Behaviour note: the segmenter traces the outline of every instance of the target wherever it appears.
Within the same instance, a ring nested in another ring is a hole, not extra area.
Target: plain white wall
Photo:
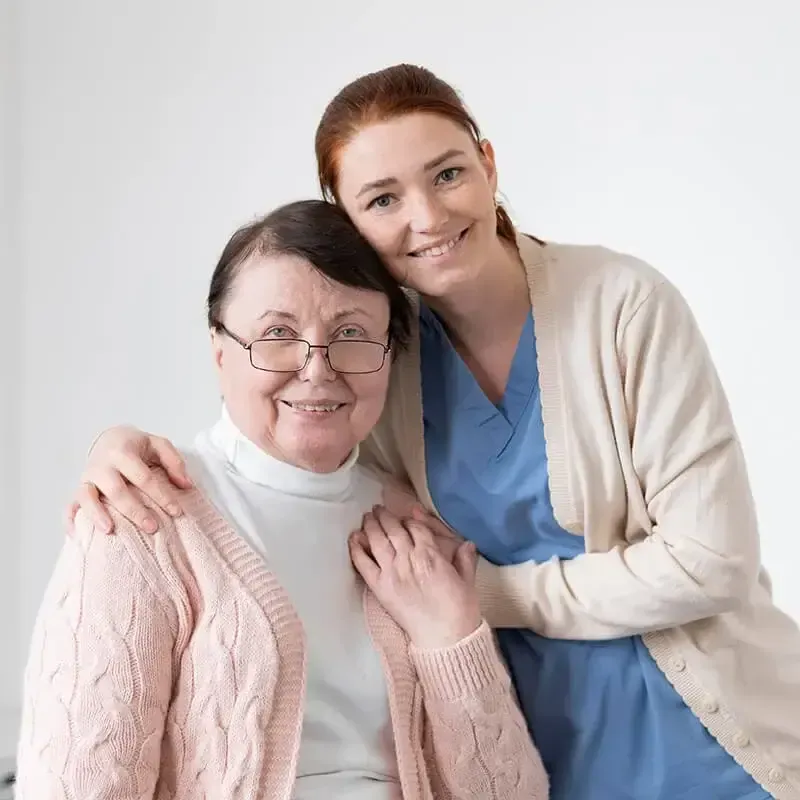
[[[22,185],[17,212],[24,294],[21,423],[21,525],[10,533],[20,543],[20,632],[15,661],[21,662],[40,597],[63,537],[59,516],[96,431],[113,422],[130,421],[185,443],[217,413],[217,394],[207,350],[202,306],[213,263],[233,227],[281,202],[316,194],[312,148],[314,127],[327,99],[357,74],[403,60],[427,64],[462,90],[498,152],[502,188],[521,227],[545,238],[602,243],[646,257],[680,286],[696,311],[726,383],[748,456],[763,529],[764,554],[779,602],[800,618],[800,548],[791,500],[797,494],[797,346],[800,341],[797,222],[800,67],[797,8],[793,0],[717,1],[569,0],[481,5],[470,12],[464,2],[339,3],[267,3],[260,0],[148,0],[124,6],[93,0],[28,0],[20,5]]]
[[[19,120],[15,6],[12,0],[3,0],[0,4],[0,307],[2,311],[2,359],[0,391],[0,506],[3,522],[0,526],[0,543],[3,553],[4,573],[0,579],[0,761],[13,751],[14,707],[18,704],[19,638],[19,590],[17,565],[20,535],[19,515],[18,446],[20,375],[21,273],[17,255],[18,228],[17,221],[18,207]]]

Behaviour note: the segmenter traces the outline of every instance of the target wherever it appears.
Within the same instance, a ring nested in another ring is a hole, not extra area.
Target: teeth
[[[460,237],[455,237],[444,244],[416,252],[415,255],[419,257],[434,257],[443,255],[453,248],[458,242]]]
[[[341,405],[340,403],[330,404],[314,404],[288,403],[292,408],[303,411],[312,412],[332,412],[338,409]]]

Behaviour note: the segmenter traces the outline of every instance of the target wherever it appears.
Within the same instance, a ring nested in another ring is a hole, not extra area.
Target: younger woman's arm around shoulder
[[[157,568],[148,569],[148,555],[132,526],[117,518],[117,537],[98,532],[79,514],[74,535],[65,541],[36,621],[25,675],[22,725],[18,756],[17,797],[21,800],[57,800],[101,796],[110,800],[149,800],[155,796],[165,721],[170,702],[173,676],[173,650],[178,632],[177,615],[157,577]]]
[[[491,630],[481,617],[477,592],[474,584],[476,561],[475,547],[466,541],[458,545],[451,560],[443,555],[428,527],[411,518],[401,520],[382,508],[366,516],[361,530],[352,535],[350,545],[352,562],[373,594],[410,640],[409,655],[422,688],[425,719],[424,757],[436,800],[463,800],[479,797],[488,800],[545,800],[548,795],[548,778],[519,709],[507,670],[500,658]]]
[[[87,463],[74,497],[64,513],[69,528],[79,509],[97,529],[110,534],[114,529],[114,519],[110,511],[114,510],[141,531],[152,534],[159,528],[159,517],[145,500],[174,518],[182,515],[178,491],[192,488],[192,483],[186,471],[186,465],[179,451],[168,439],[127,426],[117,426],[103,431],[95,440],[89,452]]]

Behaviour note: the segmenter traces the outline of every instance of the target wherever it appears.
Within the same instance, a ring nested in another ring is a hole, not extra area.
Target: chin
[[[332,472],[339,468],[351,453],[355,445],[349,442],[344,443],[340,436],[335,440],[329,441],[320,440],[308,443],[302,448],[297,448],[297,439],[293,440],[291,453],[293,464],[312,472]]]
[[[455,289],[473,280],[473,273],[467,266],[461,267],[454,265],[446,270],[442,270],[435,273],[425,270],[417,274],[409,273],[407,286],[423,295],[430,297],[443,297],[449,294]]]

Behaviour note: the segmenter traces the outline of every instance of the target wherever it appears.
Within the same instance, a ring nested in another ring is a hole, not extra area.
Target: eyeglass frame
[[[381,363],[376,369],[365,372],[347,372],[335,369],[331,363],[329,353],[329,346],[338,342],[330,342],[325,345],[315,345],[305,339],[294,337],[283,339],[269,339],[257,338],[248,342],[232,332],[222,322],[215,322],[213,327],[226,335],[248,352],[250,362],[252,367],[257,370],[279,374],[289,374],[301,372],[309,365],[313,349],[324,351],[324,358],[330,369],[337,374],[354,375],[364,375],[377,373],[384,367],[387,355],[391,349],[391,339],[386,343],[366,339],[352,340],[358,342],[378,345],[383,348],[383,353]],[[262,342],[300,342],[305,344],[307,348],[307,353],[305,361],[299,368],[291,370],[273,370],[257,366],[253,362],[253,345]]]

